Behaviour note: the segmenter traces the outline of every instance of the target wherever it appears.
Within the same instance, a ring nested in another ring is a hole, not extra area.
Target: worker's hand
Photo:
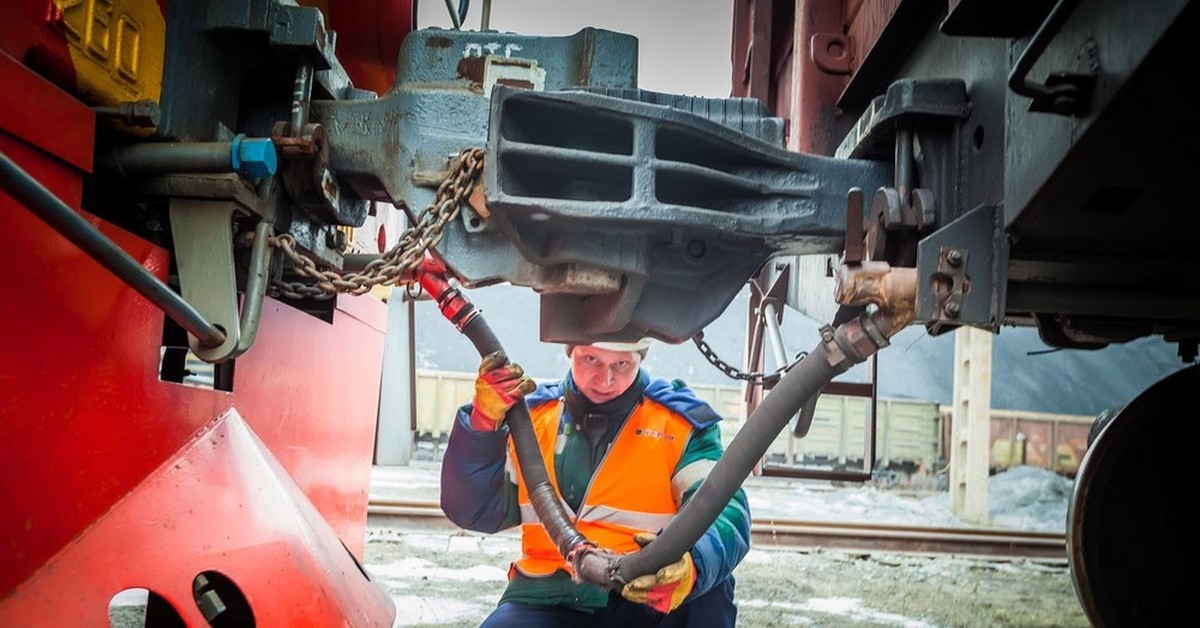
[[[503,352],[497,351],[485,356],[481,362],[478,376],[475,382],[475,393],[472,404],[471,423],[472,428],[477,431],[496,431],[508,410],[525,396],[536,388],[536,384],[524,374],[522,367],[514,363],[509,363]]]
[[[685,552],[679,560],[660,569],[654,574],[648,574],[635,578],[623,587],[622,596],[629,601],[647,605],[664,614],[675,610],[693,589],[697,574],[690,552]],[[641,547],[648,545],[657,535],[647,532],[634,534],[634,541]]]

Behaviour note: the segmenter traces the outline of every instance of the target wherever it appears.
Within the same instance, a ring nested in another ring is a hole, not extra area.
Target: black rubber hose
[[[521,402],[510,408],[506,416],[524,483],[539,520],[563,557],[575,566],[577,578],[583,581],[618,589],[634,578],[653,573],[674,562],[692,548],[729,502],[774,440],[798,410],[835,377],[867,357],[849,349],[843,325],[833,336],[844,354],[831,363],[828,340],[824,340],[779,381],[752,414],[693,496],[656,539],[636,552],[618,555],[599,549],[576,529],[549,479],[527,406]],[[505,354],[499,341],[476,309],[441,277],[426,275],[420,280],[428,292],[435,295],[441,310],[472,343],[482,358],[493,353]],[[887,345],[886,338],[881,336],[870,352]]]
[[[828,334],[823,330],[822,339],[814,349],[781,379],[751,415],[693,496],[655,540],[635,553],[615,557],[607,569],[607,576],[612,583],[622,583],[669,565],[692,548],[720,513],[766,452],[776,436],[785,428],[793,415],[835,377],[889,344],[887,339],[907,322],[907,318],[889,314],[865,313]],[[588,564],[583,579],[600,578],[600,571]]]
[[[837,367],[830,365],[825,344],[821,343],[783,377],[750,416],[696,492],[655,540],[635,553],[622,555],[617,559],[616,572],[620,582],[626,582],[644,574],[655,573],[658,569],[674,562],[693,547],[732,498],[779,433],[787,426],[792,416],[832,379],[849,368],[850,363],[845,362]]]
[[[524,403],[516,403],[505,415],[513,441],[519,467],[533,506],[539,520],[563,556],[568,557],[580,547],[595,546],[576,529],[550,481],[532,423],[528,408]],[[475,315],[461,329],[482,357],[497,352],[505,356],[502,346],[481,315]]]

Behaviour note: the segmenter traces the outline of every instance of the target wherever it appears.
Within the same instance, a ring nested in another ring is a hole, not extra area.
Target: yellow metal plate
[[[156,1],[149,0],[53,0],[60,11],[75,70],[79,96],[92,104],[110,106],[126,101],[147,100],[160,101],[165,43],[165,19]]]

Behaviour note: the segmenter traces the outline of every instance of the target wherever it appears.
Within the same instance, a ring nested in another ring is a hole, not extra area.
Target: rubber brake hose
[[[577,580],[618,589],[636,577],[652,573],[674,562],[692,548],[732,498],[773,441],[799,409],[835,377],[887,345],[893,332],[885,315],[877,322],[875,314],[864,314],[835,330],[827,329],[816,349],[785,374],[750,416],[696,492],[659,535],[646,546],[634,552],[619,555],[600,549],[577,530],[550,482],[526,405],[516,403],[506,415],[521,473],[537,516],[563,557],[575,567]],[[435,298],[442,313],[472,342],[481,357],[497,352],[504,355],[502,346],[476,308],[444,278],[444,268],[427,260],[425,269],[417,274],[423,289]]]
[[[536,514],[563,557],[574,556],[582,549],[596,547],[576,529],[550,481],[527,406],[523,403],[518,403],[508,410],[506,417],[521,473]],[[454,287],[450,285],[435,263],[427,259],[417,277],[425,292],[434,297],[442,313],[473,345],[482,358],[495,352],[507,358],[499,341],[478,310]]]

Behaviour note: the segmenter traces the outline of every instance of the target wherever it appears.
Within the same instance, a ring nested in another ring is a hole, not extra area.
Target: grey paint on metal
[[[662,106],[681,111],[685,111],[729,127],[743,134],[783,148],[785,136],[785,122],[783,118],[773,117],[765,105],[756,98],[741,97],[729,98],[714,98],[690,96],[636,89],[591,88],[580,90],[607,96]]]
[[[290,119],[296,66],[303,63],[316,69],[311,93],[314,98],[375,99],[375,93],[355,88],[335,55],[332,37],[324,28],[321,12],[316,8],[299,6],[289,0],[215,0],[208,2],[171,2],[167,9],[167,32],[159,123],[154,139],[182,142],[230,142],[240,133],[253,137],[270,138],[274,123]],[[342,255],[324,244],[332,229],[323,219],[300,212],[282,188],[263,186],[272,190],[268,201],[276,205],[276,231],[294,234],[302,248],[338,269]],[[338,208],[359,208],[363,202],[343,189]],[[197,178],[189,187],[204,196],[203,181]]]
[[[401,203],[418,212],[434,201],[435,183],[447,169],[450,159],[464,149],[486,145],[489,119],[489,87],[495,79],[521,84],[526,74],[529,86],[552,90],[586,86],[628,88],[636,86],[637,40],[633,36],[587,27],[572,36],[542,37],[506,33],[423,29],[410,33],[401,46],[394,88],[376,100],[313,102],[312,118],[325,126],[331,153],[331,166],[364,198]]]
[[[854,186],[872,190],[891,181],[890,163],[802,155],[740,132],[717,120],[638,98],[619,98],[583,91],[536,93],[497,86],[493,99],[488,154],[492,164],[484,171],[486,202],[493,215],[485,229],[470,231],[457,225],[448,230],[439,250],[468,285],[481,286],[505,281],[534,288],[542,294],[542,339],[555,342],[619,340],[648,336],[675,343],[688,338],[715,319],[760,265],[771,255],[838,252],[844,240],[846,191]],[[512,242],[520,257],[507,253],[502,241]],[[753,125],[753,129],[770,131],[770,124]]]
[[[954,130],[942,125],[918,125],[916,129],[918,145],[922,151],[919,186],[934,191],[940,224],[946,224],[963,213],[984,204],[999,204],[1003,202],[1003,177],[997,174],[1003,168],[1006,139],[1005,118],[1006,64],[995,61],[1008,55],[1009,42],[1005,40],[973,37],[948,37],[933,28],[919,36],[913,28],[899,37],[911,51],[894,74],[876,78],[887,81],[878,87],[880,92],[887,92],[895,80],[938,84],[950,77],[964,84],[969,102],[966,117],[957,121],[960,126]],[[896,57],[896,48],[872,50],[869,54]],[[950,131],[956,131],[955,137],[946,137]]]
[[[333,86],[340,91],[351,83],[333,54],[319,9],[276,0],[252,2],[241,0],[215,0],[208,2],[172,2],[167,7],[167,29],[159,136],[184,141],[231,140],[234,133],[244,132],[252,136],[269,137],[273,122],[289,119],[293,66],[279,62],[280,54],[313,65],[317,70],[317,95]],[[263,89],[277,81],[281,86],[273,101],[268,93],[253,95],[243,93],[248,87]]]
[[[966,148],[972,141],[972,131],[979,124],[975,104],[968,99],[967,86],[963,80],[938,78],[914,79],[903,78],[890,84],[885,94],[874,98],[836,150],[835,157],[896,161],[899,130],[905,130],[912,139],[911,152],[915,169],[908,171],[916,175],[915,180],[893,182],[893,188],[912,190],[913,185],[923,191],[923,198],[931,202],[921,208],[921,230],[944,225],[977,204],[965,205],[970,194],[979,194],[967,179],[979,159],[982,146]],[[865,190],[869,199],[877,190]],[[902,199],[907,203],[917,204],[915,199]],[[925,218],[931,218],[934,224],[928,224]]]
[[[764,269],[766,284],[770,285],[781,273],[788,273],[788,284],[785,301],[788,306],[815,320],[829,323],[833,321],[840,306],[834,299],[836,292],[836,283],[835,274],[841,263],[840,254],[819,254],[817,255],[781,256],[773,257]]]
[[[289,227],[285,231],[291,233],[302,248],[312,253],[316,257],[324,260],[336,268],[340,268],[344,259],[341,251],[329,246],[331,234],[338,230],[333,225],[325,225],[297,216],[297,212],[282,212],[292,217],[288,221]]]
[[[901,79],[891,84],[885,95],[876,97],[851,130],[836,151],[835,156],[841,158],[859,158],[882,155],[891,156],[894,152],[895,125],[925,118],[966,118],[970,112],[964,81],[956,79],[926,80]]]
[[[1004,285],[1000,278],[1007,261],[1007,241],[1003,230],[1001,209],[985,204],[920,241],[918,251],[918,275],[915,323],[967,324],[991,331],[998,331],[1004,308]],[[969,283],[964,289],[957,317],[946,317],[933,290],[933,278],[939,271],[939,262],[943,246],[961,251],[965,262],[962,273]]]
[[[1084,72],[1097,70],[1104,75],[1093,94],[1090,115],[1080,118],[1028,111],[1030,99],[1010,93],[1007,109],[1010,136],[1005,189],[1006,223],[1013,224],[1030,205],[1045,205],[1047,201],[1037,198],[1062,175],[1072,158],[1079,158],[1081,139],[1091,135],[1111,135],[1115,130],[1103,112],[1116,109],[1125,90],[1135,89],[1137,75],[1159,70],[1158,64],[1145,63],[1156,47],[1163,47],[1167,31],[1174,25],[1186,59],[1194,43],[1194,30],[1176,21],[1189,3],[1185,0],[1161,0],[1150,11],[1145,4],[1123,0],[1102,0],[1088,3],[1088,10],[1073,12],[1039,58],[1029,78],[1040,80],[1055,71]],[[1184,126],[1169,125],[1164,132],[1158,89],[1174,90],[1180,81],[1175,65],[1179,58],[1156,58],[1157,63],[1169,63],[1171,67],[1162,67],[1164,84],[1142,94],[1143,107],[1129,121],[1140,121],[1129,132],[1139,128],[1153,129],[1115,151],[1090,149],[1094,160],[1104,160],[1129,165],[1139,152],[1158,147],[1154,136],[1162,134],[1177,141],[1185,129],[1195,130],[1195,124],[1179,117]],[[1156,167],[1173,166],[1159,154],[1153,161]],[[1088,59],[1088,46],[1094,46],[1099,58]],[[1143,172],[1135,165],[1123,178]],[[1080,189],[1070,196],[1086,197],[1088,189]],[[1024,42],[1018,42],[1017,52],[1022,51]],[[1190,173],[1193,167],[1180,163]],[[1147,207],[1150,199],[1142,199]]]
[[[405,465],[411,460],[413,447],[413,433],[415,406],[414,399],[415,363],[413,323],[413,302],[404,297],[402,289],[393,288],[387,304],[387,331],[385,336],[374,463],[378,465]]]
[[[206,318],[225,333],[225,341],[217,347],[204,347],[198,338],[190,334],[188,338],[191,350],[204,361],[212,363],[222,362],[235,356],[240,337],[240,320],[232,242],[233,232],[232,221],[236,206],[233,202],[177,198],[173,198],[169,205],[171,227],[181,295]]]
[[[1055,73],[1097,75],[1088,110],[1078,117],[1030,110],[1030,98],[1012,92],[1006,85],[1010,67],[1029,44],[1029,36],[1010,40],[954,37],[932,30],[913,44],[895,75],[921,79],[954,76],[966,81],[971,108],[960,135],[958,159],[947,163],[957,174],[938,178],[956,187],[938,187],[939,227],[983,204],[1001,208],[1008,239],[1008,261],[996,278],[1007,298],[1001,324],[1032,325],[1034,311],[1046,321],[1067,320],[1088,335],[1122,341],[1132,329],[1195,338],[1180,321],[1194,321],[1199,291],[1177,277],[1194,275],[1200,267],[1191,241],[1200,228],[1190,189],[1177,183],[1194,176],[1194,160],[1185,159],[1200,138],[1200,123],[1195,116],[1171,116],[1162,110],[1163,98],[1179,88],[1178,59],[1192,56],[1200,13],[1197,3],[1184,0],[1141,2],[1098,0],[1077,6],[1038,58],[1027,78],[1042,83]]]

